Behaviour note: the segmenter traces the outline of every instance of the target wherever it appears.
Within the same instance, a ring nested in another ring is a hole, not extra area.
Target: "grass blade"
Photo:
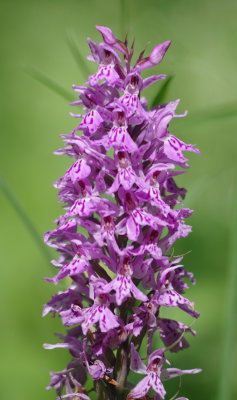
[[[84,75],[84,79],[87,80],[89,75],[91,75],[91,73],[86,63],[79,50],[76,42],[72,34],[68,33],[67,36],[67,43],[73,57],[75,61],[79,68],[80,69],[82,70]]]
[[[226,118],[235,117],[237,116],[237,104],[230,104],[229,106],[225,105],[224,107],[219,107],[215,109],[213,109],[205,113],[203,113],[199,115],[197,114],[195,118],[198,118],[205,122],[206,122],[214,120],[218,120]]]
[[[69,91],[65,89],[59,84],[53,80],[43,73],[32,67],[26,67],[25,70],[29,75],[52,91],[58,94],[68,101],[70,102],[76,99],[74,97]]]
[[[182,119],[179,120],[179,124],[182,123],[188,124],[189,128],[193,125],[195,126],[198,124],[208,123],[212,123],[216,121],[219,122],[226,119],[231,118],[237,117],[237,103],[228,103],[220,106],[212,107],[211,109],[203,111],[199,111],[190,115],[190,117]]]
[[[166,98],[169,87],[172,80],[174,76],[172,75],[171,75],[167,77],[167,78],[163,83],[152,103],[151,105],[151,109],[152,108],[160,104],[164,103],[164,102]]]
[[[120,25],[121,37],[123,41],[124,39],[129,27],[128,26],[129,16],[128,7],[128,3],[126,6],[126,0],[120,0]]]
[[[236,244],[237,242],[237,186],[235,181],[233,195],[232,194],[233,201],[231,219],[230,239],[229,246],[229,264],[227,292],[226,309],[225,321],[223,335],[223,348],[222,359],[220,365],[220,374],[219,385],[218,400],[232,400],[231,379],[231,374],[234,369],[233,349],[235,344],[234,337],[236,330],[236,321],[235,314],[236,316],[237,293],[236,286],[237,288],[237,248]]]
[[[51,256],[49,251],[47,247],[45,246],[41,237],[35,226],[22,207],[4,180],[0,177],[0,187],[2,191],[6,198],[14,209],[21,220],[30,234],[30,235],[35,242],[35,243],[38,247],[43,255],[47,263],[51,260]]]

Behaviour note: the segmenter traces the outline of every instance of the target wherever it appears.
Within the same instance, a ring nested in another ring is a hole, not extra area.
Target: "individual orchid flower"
[[[125,108],[120,105],[116,104],[113,112],[114,118],[113,125],[108,133],[108,137],[106,137],[102,143],[107,150],[113,146],[114,148],[126,151],[131,153],[137,151],[138,147],[131,137],[128,131],[128,126],[126,118]]]
[[[103,253],[96,249],[91,246],[87,246],[83,248],[82,246],[78,246],[77,251],[73,258],[70,262],[63,265],[60,270],[58,274],[53,278],[44,278],[49,282],[53,282],[56,284],[61,280],[68,276],[74,276],[86,272],[91,275],[93,273],[93,269],[92,269],[89,261],[93,259],[99,259],[103,258]]]
[[[157,323],[157,325],[159,329],[160,334],[160,338],[161,338],[166,347],[170,347],[170,351],[172,352],[176,352],[180,350],[182,350],[188,347],[189,345],[186,339],[183,337],[185,332],[190,332],[193,336],[197,333],[189,327],[177,321],[163,318],[158,318]]]
[[[120,186],[120,185],[126,190],[130,190],[135,182],[136,180],[136,175],[131,165],[131,163],[128,156],[125,152],[121,151],[118,151],[116,156],[118,167],[118,173],[114,180],[113,184],[111,186],[107,191],[108,194],[111,194],[117,191]]]
[[[103,290],[108,293],[113,290],[115,291],[116,301],[117,305],[119,306],[131,296],[131,294],[137,299],[142,301],[146,301],[148,299],[146,295],[138,289],[131,279],[133,272],[130,257],[124,256],[120,262],[117,275],[112,281],[105,285]]]
[[[175,368],[163,368],[163,364],[167,362],[164,356],[164,349],[160,349],[155,351],[149,356],[148,360],[148,364],[147,368],[142,361],[139,355],[135,349],[133,343],[131,345],[131,370],[140,374],[146,374],[146,377],[141,380],[129,394],[127,397],[127,400],[141,398],[146,395],[151,388],[157,393],[160,400],[164,400],[166,392],[163,385],[162,381],[186,374],[195,374],[201,371],[198,369],[186,370],[182,370]]]
[[[120,78],[119,74],[116,71],[116,64],[120,63],[119,57],[112,47],[105,43],[99,44],[101,45],[96,45],[90,38],[88,41],[92,54],[93,55],[88,57],[89,60],[97,62],[100,66],[98,71],[93,75],[89,76],[89,82],[92,87],[97,85],[98,82],[102,80],[106,80],[112,87],[116,85]]]

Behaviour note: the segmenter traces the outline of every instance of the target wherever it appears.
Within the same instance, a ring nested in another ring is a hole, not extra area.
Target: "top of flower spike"
[[[157,65],[162,61],[168,49],[171,44],[171,41],[169,40],[154,47],[150,54],[150,56],[142,59],[137,63],[137,67],[138,65],[140,70],[156,66]]]
[[[135,65],[136,68],[141,70],[155,66],[159,64],[163,59],[171,43],[171,39],[154,47],[150,53],[149,57],[142,58],[144,52],[141,53]],[[101,33],[103,39],[106,44],[111,46],[123,53],[125,56],[133,53],[133,44],[129,53],[127,46],[127,40],[123,42],[117,39],[114,35],[111,29],[105,26],[96,25],[97,30]]]
[[[113,46],[124,54],[126,54],[126,45],[122,42],[120,40],[116,39],[111,29],[107,27],[103,26],[96,25],[97,30],[100,32],[103,38],[105,43],[109,45]]]
[[[105,42],[106,43],[112,45],[116,43],[116,39],[111,29],[107,27],[103,26],[96,25],[97,30],[101,33]]]

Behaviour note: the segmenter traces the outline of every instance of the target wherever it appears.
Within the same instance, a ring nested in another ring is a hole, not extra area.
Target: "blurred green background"
[[[52,152],[62,144],[58,134],[69,132],[75,125],[75,120],[68,115],[71,108],[66,100],[32,78],[24,69],[33,67],[48,76],[70,92],[72,83],[81,84],[85,79],[85,74],[75,61],[70,51],[67,41],[68,34],[73,35],[84,58],[88,53],[86,38],[90,37],[98,41],[100,37],[95,28],[95,24],[111,26],[117,37],[121,37],[121,31],[128,30],[131,39],[135,38],[137,52],[149,43],[148,49],[165,40],[172,39],[173,43],[161,65],[155,68],[152,73],[174,74],[166,99],[171,101],[181,97],[179,112],[189,109],[189,116],[183,120],[177,119],[171,124],[170,131],[188,143],[196,143],[202,152],[202,156],[190,155],[191,168],[187,174],[179,178],[179,182],[190,190],[185,203],[196,211],[190,222],[193,226],[193,233],[175,246],[176,253],[192,250],[186,257],[186,267],[196,274],[197,285],[189,290],[188,295],[195,303],[202,316],[193,327],[199,332],[196,338],[190,338],[191,346],[188,350],[170,357],[177,367],[186,368],[202,367],[204,371],[200,375],[183,377],[180,394],[194,400],[206,399],[213,400],[218,399],[219,383],[224,370],[228,371],[231,394],[224,399],[237,399],[236,373],[234,361],[236,357],[236,332],[232,338],[231,355],[223,367],[223,343],[231,328],[226,321],[227,307],[230,302],[230,281],[234,289],[234,276],[228,280],[230,267],[235,261],[234,220],[236,173],[237,136],[236,131],[237,114],[236,77],[237,53],[236,49],[237,33],[236,27],[237,9],[237,0],[174,0],[127,0],[126,4],[117,0],[1,0],[0,26],[1,58],[0,76],[1,84],[0,108],[1,128],[1,175],[41,235],[54,227],[53,221],[62,211],[57,203],[56,192],[50,185],[64,172],[69,162],[65,158],[53,156]],[[55,292],[55,288],[43,281],[43,277],[52,275],[52,269],[47,260],[47,254],[39,248],[5,195],[0,192],[1,212],[1,333],[0,398],[10,400],[55,399],[54,391],[44,392],[49,380],[48,371],[63,369],[69,357],[66,350],[47,351],[42,349],[42,342],[52,343],[57,340],[52,333],[64,330],[57,319],[41,318],[41,306]],[[145,93],[151,101],[156,95],[159,83]],[[169,392],[174,394],[180,382],[175,379]],[[234,324],[236,319],[236,307],[232,307],[230,316]],[[190,319],[182,313],[178,316],[184,321],[190,323]],[[88,68],[93,72],[93,65],[87,62]],[[125,8],[121,11],[121,2]]]

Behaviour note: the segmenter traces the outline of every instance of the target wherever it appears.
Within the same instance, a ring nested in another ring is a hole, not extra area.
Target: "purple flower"
[[[171,43],[171,41],[170,40],[158,45],[154,48],[153,49],[149,57],[139,60],[139,62],[135,65],[141,70],[147,68],[149,68],[155,66],[161,62],[169,47]]]
[[[72,159],[71,165],[54,185],[58,192],[59,201],[63,206],[65,212],[56,220],[57,227],[45,233],[45,242],[54,249],[57,256],[51,263],[58,269],[56,275],[44,280],[62,285],[65,280],[69,286],[55,294],[44,306],[43,315],[51,314],[60,317],[63,325],[69,329],[65,335],[57,335],[62,342],[44,345],[45,349],[66,348],[73,359],[65,369],[57,373],[51,373],[51,381],[47,389],[55,388],[58,398],[67,398],[88,400],[89,396],[84,387],[88,374],[93,383],[93,398],[113,400],[118,397],[116,393],[125,387],[130,370],[146,376],[128,393],[128,400],[146,398],[149,391],[153,390],[155,400],[165,399],[164,381],[180,375],[198,373],[200,369],[182,370],[171,367],[165,369],[166,351],[176,352],[188,347],[185,333],[196,334],[191,328],[178,321],[162,318],[163,307],[179,308],[196,319],[199,315],[185,293],[188,288],[188,281],[195,283],[194,276],[183,267],[183,256],[176,256],[172,247],[176,240],[187,236],[191,231],[191,226],[185,223],[192,211],[182,206],[186,190],[176,184],[175,177],[183,173],[188,167],[188,160],[183,152],[200,153],[192,144],[187,144],[169,132],[169,124],[173,118],[185,117],[187,112],[177,114],[178,100],[159,105],[151,109],[143,93],[146,88],[167,77],[163,74],[142,78],[143,70],[158,65],[166,54],[171,42],[167,41],[154,47],[148,56],[144,58],[144,51],[133,61],[133,45],[129,48],[127,37],[124,42],[118,39],[108,27],[96,26],[102,37],[102,42],[98,44],[88,38],[91,54],[87,58],[98,65],[98,70],[90,76],[84,85],[73,85],[73,89],[79,98],[71,104],[80,108],[77,112],[69,114],[80,121],[70,133],[61,135],[65,146],[55,151],[56,155],[66,155]],[[145,337],[148,365],[142,362],[137,350],[142,346]],[[154,336],[157,332],[166,347],[159,349],[154,347]]]
[[[104,290],[105,292],[109,292],[113,290],[115,291],[116,301],[117,305],[119,306],[131,296],[131,294],[138,300],[144,301],[148,300],[147,296],[136,287],[131,278],[133,273],[131,263],[130,257],[124,256],[122,259],[118,268],[118,272],[116,277],[112,281],[105,285]]]
[[[84,335],[86,334],[90,326],[98,322],[101,332],[106,332],[110,330],[119,326],[119,324],[116,316],[110,311],[109,307],[108,296],[105,294],[101,294],[96,297],[94,305],[91,307],[84,309],[84,320],[82,324],[82,330]]]
[[[202,370],[198,369],[186,370],[182,370],[175,368],[163,368],[163,364],[167,362],[164,357],[164,350],[160,349],[153,352],[149,357],[148,362],[147,368],[139,356],[135,349],[133,344],[131,344],[131,370],[140,374],[146,374],[146,377],[142,379],[128,395],[127,400],[139,398],[145,396],[151,387],[157,393],[160,400],[164,399],[166,392],[163,385],[162,381],[186,374],[193,374],[198,373]]]
[[[157,321],[157,325],[159,329],[160,335],[160,337],[166,346],[169,347],[171,352],[176,352],[183,349],[187,348],[189,345],[187,341],[183,336],[185,332],[189,332],[193,335],[197,334],[196,333],[195,331],[191,329],[187,326],[177,321],[168,319],[160,318]]]

